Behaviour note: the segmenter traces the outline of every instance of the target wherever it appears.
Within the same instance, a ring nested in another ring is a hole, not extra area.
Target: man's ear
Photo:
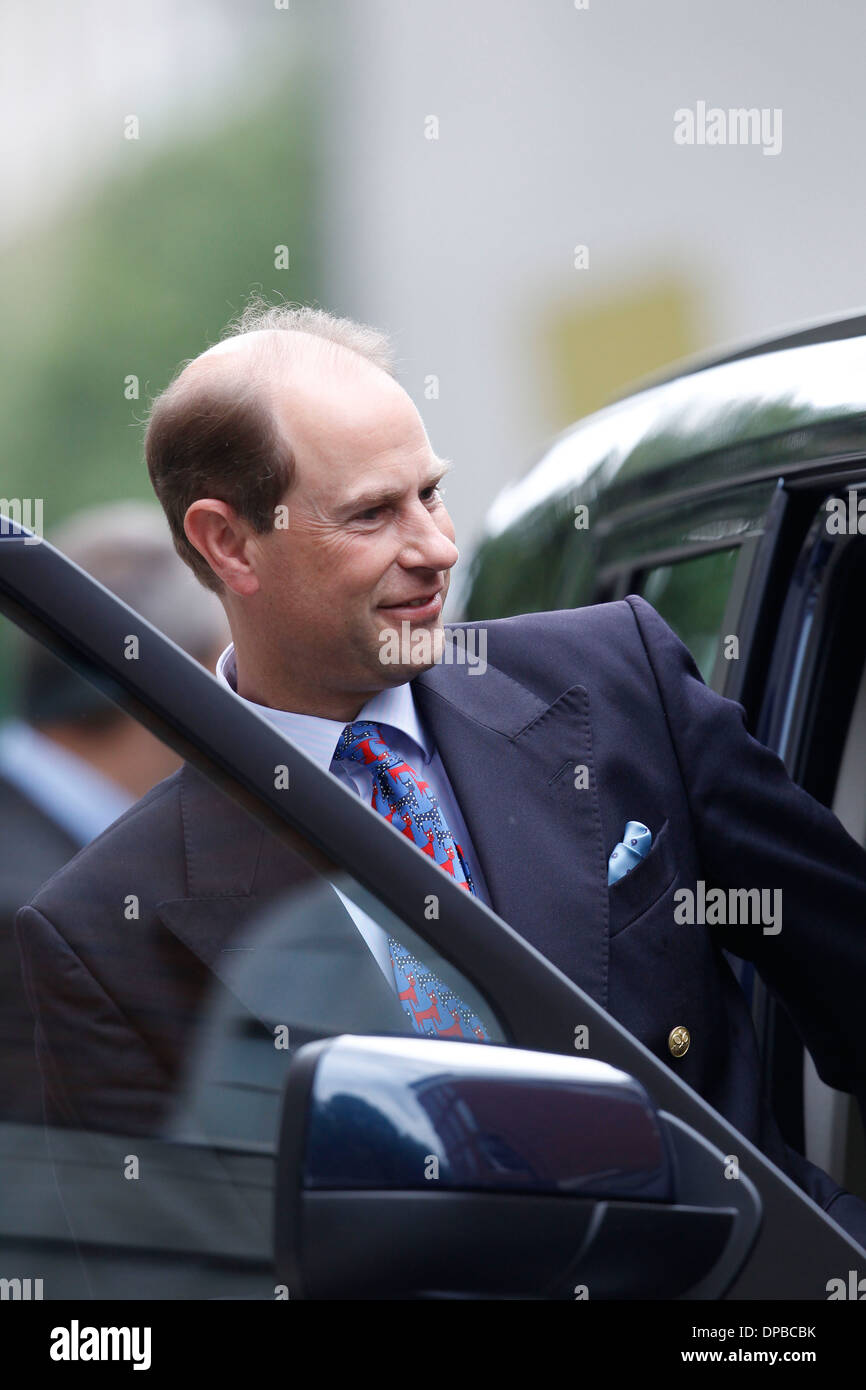
[[[230,505],[218,499],[196,499],[187,510],[184,517],[184,531],[190,543],[203,557],[216,575],[228,589],[241,596],[249,596],[257,592],[260,586],[258,577],[253,564],[254,549],[251,527]]]

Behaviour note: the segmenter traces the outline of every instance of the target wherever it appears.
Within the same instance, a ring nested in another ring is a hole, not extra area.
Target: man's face
[[[441,647],[442,611],[453,565],[458,557],[453,526],[438,486],[446,467],[434,454],[419,415],[407,394],[386,374],[366,365],[361,369],[292,379],[291,394],[277,392],[278,410],[297,459],[295,478],[283,500],[288,509],[287,525],[256,539],[256,568],[260,586],[249,614],[258,627],[257,645],[267,642],[269,667],[284,669],[293,709],[324,714],[349,693],[367,699],[375,691],[404,682],[429,665]]]

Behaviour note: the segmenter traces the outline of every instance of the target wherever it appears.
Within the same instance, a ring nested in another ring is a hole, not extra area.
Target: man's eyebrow
[[[398,502],[405,490],[390,488],[369,490],[345,501],[338,508],[339,514],[347,516]],[[437,485],[453,465],[451,460],[437,458],[427,473],[420,490]]]

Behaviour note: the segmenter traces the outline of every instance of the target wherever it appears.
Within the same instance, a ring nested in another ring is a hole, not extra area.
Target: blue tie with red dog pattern
[[[347,725],[340,737],[334,756],[337,761],[350,760],[370,768],[373,781],[372,806],[470,893],[476,893],[469,867],[446,822],[433,791],[403,758],[391,751],[378,725],[367,720]],[[416,1032],[443,1037],[489,1040],[487,1029],[471,1007],[394,937],[389,935],[389,948],[398,996]]]

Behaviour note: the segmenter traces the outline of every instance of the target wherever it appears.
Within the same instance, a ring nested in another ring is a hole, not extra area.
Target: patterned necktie
[[[367,720],[347,725],[340,736],[334,756],[337,761],[351,760],[370,768],[373,781],[372,806],[470,893],[476,892],[464,854],[453,837],[434,794],[408,763],[389,748],[378,725]],[[471,1007],[394,937],[389,935],[389,948],[398,996],[416,1032],[443,1037],[489,1040],[487,1029]]]

